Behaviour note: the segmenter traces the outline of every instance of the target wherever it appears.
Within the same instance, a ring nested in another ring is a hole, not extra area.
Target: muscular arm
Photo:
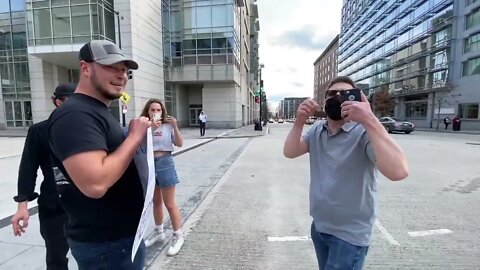
[[[99,120],[87,113],[74,111],[62,116],[51,123],[49,137],[51,144],[52,152],[62,163],[69,177],[84,195],[93,198],[99,198],[103,197],[110,187],[116,183],[127,169],[137,149],[145,135],[140,136],[129,132],[128,136],[116,150],[108,154],[107,151],[106,127],[104,127],[101,120]]]
[[[308,152],[308,144],[302,140],[302,136],[301,138],[304,123],[297,119],[294,124],[285,141],[283,151],[285,157],[292,159],[300,156]]]
[[[135,152],[140,144],[140,140],[136,140],[131,137],[127,137],[126,139],[117,150],[109,154],[104,150],[98,150],[79,153],[71,156],[64,160],[63,164],[67,172],[72,180],[82,193],[91,198],[102,198],[111,186],[117,182],[127,169],[132,159]]]
[[[393,181],[402,180],[408,176],[408,165],[406,156],[400,147],[386,131],[379,121],[372,115],[372,118],[364,122],[364,126],[375,154],[376,160],[375,162],[378,169],[384,176]]]

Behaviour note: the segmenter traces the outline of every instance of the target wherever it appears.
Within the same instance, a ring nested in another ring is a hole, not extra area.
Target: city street
[[[186,241],[184,247],[176,257],[170,258],[165,255],[167,242],[159,243],[148,250],[147,263],[150,269],[316,269],[316,259],[309,235],[311,220],[308,213],[309,168],[307,155],[294,160],[285,159],[282,154],[283,142],[292,124],[288,123],[280,124],[268,124],[268,135],[257,137],[250,129],[227,131],[229,135],[214,139],[225,130],[209,131],[213,138],[197,139],[195,129],[186,141],[186,147],[198,145],[198,147],[175,157],[180,179],[177,197],[185,223]],[[372,244],[369,250],[365,269],[477,269],[480,262],[480,209],[480,167],[476,164],[480,157],[480,135],[423,132],[417,131],[409,135],[392,134],[407,153],[410,167],[410,178],[400,182],[391,182],[382,177],[379,182],[379,211]],[[13,237],[10,226],[5,224],[0,229],[0,270],[44,269],[44,246],[38,231],[38,214],[31,215],[29,232],[20,238]],[[1,141],[12,148],[0,160],[0,169],[13,180],[2,179],[2,214],[0,220],[11,214],[15,206],[11,198],[15,191],[14,172],[18,169],[20,138],[5,138]],[[73,258],[70,263],[71,269],[77,269]]]
[[[162,252],[150,269],[316,269],[316,261],[312,244],[308,239],[311,220],[308,214],[308,156],[289,161],[282,156],[282,144],[291,124],[270,124],[270,132],[268,136],[253,139],[238,159],[217,185],[216,192],[211,193],[185,226],[190,231],[183,249],[177,257],[167,258]],[[411,175],[405,181],[391,182],[382,177],[379,182],[379,214],[365,269],[479,269],[480,259],[480,211],[478,207],[480,203],[480,169],[477,163],[480,156],[480,136],[456,134],[438,134],[426,132],[415,132],[409,135],[392,134],[408,154]],[[288,236],[293,238],[268,238]]]

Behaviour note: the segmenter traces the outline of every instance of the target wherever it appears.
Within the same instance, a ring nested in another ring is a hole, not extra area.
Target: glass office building
[[[431,127],[442,117],[458,114],[462,117],[463,99],[467,96],[469,101],[474,95],[474,100],[480,101],[480,93],[469,93],[468,86],[474,80],[480,81],[477,70],[479,55],[477,40],[480,25],[478,8],[480,1],[423,0],[345,0],[342,12],[342,23],[339,46],[338,74],[351,76],[366,93],[370,95],[381,89],[388,89],[391,95],[397,99],[395,113],[397,117],[410,119],[419,126]],[[478,110],[476,117],[473,120],[479,120]],[[472,121],[472,128],[478,124]]]
[[[258,40],[258,29],[251,31],[251,18],[258,24],[258,12],[254,1],[242,0],[128,0],[0,0],[0,97],[0,128],[25,128],[48,117],[54,108],[50,99],[54,89],[59,83],[79,81],[78,52],[82,45],[93,39],[106,39],[121,45],[124,53],[139,63],[140,68],[134,71],[126,90],[131,97],[126,114],[126,120],[139,115],[147,99],[154,97],[164,99],[169,112],[176,117],[181,126],[198,125],[198,115],[202,109],[209,110],[210,127],[236,127],[253,122],[254,96],[249,78],[255,73],[250,66],[252,54],[256,57],[253,68],[258,68],[257,46],[251,49],[251,40]],[[122,117],[119,102],[112,102],[111,113],[120,121]]]
[[[197,1],[171,0],[171,31],[172,41],[171,45],[172,61],[173,66],[192,65],[204,65],[234,63],[239,69],[240,61],[240,7],[235,4],[233,0]]]
[[[198,116],[202,110],[208,111],[210,127],[238,127],[252,122],[255,103],[252,89],[257,79],[258,59],[251,63],[252,54],[257,55],[256,43],[250,43],[258,37],[258,28],[255,23],[251,27],[251,20],[258,21],[258,12],[254,1],[236,0],[164,0],[162,4],[164,23],[163,38],[165,61],[165,98],[168,110],[172,110],[183,119],[179,121],[182,126],[199,126]]]
[[[0,128],[29,127],[32,123],[32,110],[29,73],[27,45],[25,17],[25,9],[23,0],[0,0],[0,93],[2,101],[0,105]]]
[[[26,5],[28,28],[29,46],[34,46],[58,44],[83,44],[93,39],[106,39],[115,42],[115,15],[113,11],[113,0],[27,0]]]

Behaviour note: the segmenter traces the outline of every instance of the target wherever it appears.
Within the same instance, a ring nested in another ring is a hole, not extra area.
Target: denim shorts
[[[170,153],[166,155],[159,157],[154,157],[155,172],[156,180],[156,185],[162,188],[166,188],[169,187],[174,186],[179,183],[177,173],[175,167],[174,161]]]

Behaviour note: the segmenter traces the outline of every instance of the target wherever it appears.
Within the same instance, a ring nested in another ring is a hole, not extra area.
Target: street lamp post
[[[259,67],[259,79],[260,83],[259,92],[259,116],[260,132],[262,129],[262,106],[263,92],[263,88],[262,71],[263,67],[264,69],[264,64],[260,64]]]
[[[119,11],[117,11],[113,10],[114,14],[118,15],[117,16],[117,22],[118,40],[118,46],[121,50],[122,49],[122,45],[121,32],[120,18]],[[125,127],[126,127],[126,104],[121,104],[122,116],[122,126]],[[120,103],[122,103],[121,100]]]

